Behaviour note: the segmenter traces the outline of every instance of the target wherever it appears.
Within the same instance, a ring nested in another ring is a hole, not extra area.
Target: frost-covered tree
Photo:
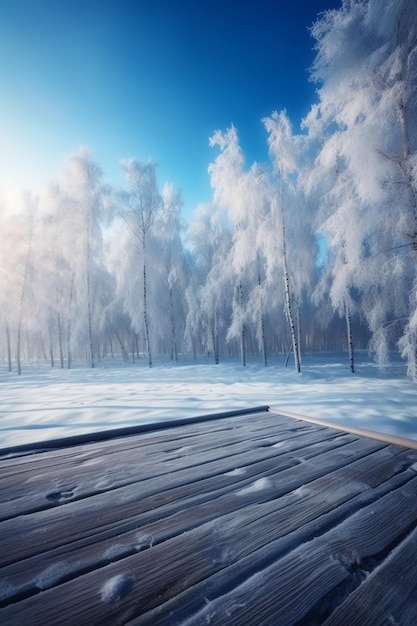
[[[10,326],[12,318],[13,299],[13,273],[11,265],[11,261],[13,257],[12,250],[15,250],[15,242],[10,231],[9,218],[6,214],[6,209],[3,203],[0,206],[0,312],[1,328],[2,338],[3,336],[6,344],[0,343],[5,346],[2,357],[7,356],[7,363],[8,371],[12,372],[12,347],[11,330]]]
[[[186,297],[188,308],[186,327],[186,337],[189,345],[195,346],[202,345],[203,351],[213,356],[214,363],[218,365],[226,340],[225,333],[231,313],[230,308],[230,282],[226,271],[225,260],[231,245],[231,234],[229,220],[226,212],[213,204],[207,205],[201,204],[196,210],[194,219],[188,231],[188,240],[193,252],[194,260],[194,266],[190,285],[186,291]]]
[[[163,205],[163,201],[158,186],[156,178],[156,166],[153,162],[142,163],[134,159],[129,159],[122,162],[122,166],[128,185],[128,189],[119,193],[119,214],[123,219],[128,229],[128,235],[131,251],[139,252],[141,271],[140,269],[142,287],[141,302],[136,299],[136,308],[142,308],[143,318],[143,331],[149,368],[153,365],[150,322],[148,302],[149,296],[148,273],[148,244],[155,223],[160,217]]]
[[[182,233],[184,229],[184,224],[181,217],[182,201],[181,195],[171,184],[165,184],[162,193],[163,206],[160,218],[157,223],[157,227],[155,235],[159,249],[158,254],[161,266],[161,280],[159,310],[168,312],[168,325],[161,324],[166,336],[165,341],[169,336],[170,354],[171,358],[177,362],[179,351],[183,343],[185,315],[185,304],[184,295],[188,279],[188,269],[185,252],[182,240]],[[165,306],[168,299],[169,307]]]
[[[58,214],[62,229],[67,226],[65,244],[65,258],[70,268],[64,268],[70,284],[66,286],[66,295],[68,311],[67,322],[68,366],[70,366],[72,349],[80,350],[80,346],[87,346],[86,356],[91,367],[95,367],[96,361],[100,354],[99,348],[100,338],[99,334],[103,321],[101,315],[105,303],[102,298],[106,294],[102,284],[106,282],[103,261],[103,227],[105,222],[106,206],[108,191],[102,180],[102,171],[98,164],[94,162],[88,150],[83,148],[68,158],[68,165],[55,192],[55,202],[59,205]]]
[[[276,327],[277,312],[282,304],[280,291],[276,289],[275,282],[268,281],[273,275],[272,267],[268,263],[268,250],[265,244],[266,238],[267,224],[271,216],[271,196],[272,192],[269,173],[255,162],[247,174],[244,187],[244,193],[248,210],[245,230],[241,234],[236,247],[239,259],[243,251],[252,275],[253,285],[248,300],[248,317],[254,326],[257,345],[262,354],[264,366],[267,366],[267,355],[272,349],[272,338],[267,322],[268,316],[275,321],[272,327]],[[270,343],[268,348],[268,338]]]
[[[289,325],[296,370],[301,371],[300,320],[299,313],[302,301],[303,290],[310,286],[313,273],[317,250],[307,203],[303,193],[302,176],[302,154],[304,147],[304,136],[294,136],[288,116],[285,112],[275,113],[264,121],[268,135],[268,144],[275,177],[272,194],[270,219],[274,227],[269,229],[269,265],[273,267],[273,247],[279,250],[279,263],[282,267],[284,281],[285,309]]]
[[[33,243],[35,232],[37,217],[38,199],[28,192],[25,197],[25,205],[23,215],[23,223],[26,225],[24,237],[24,249],[21,267],[21,277],[20,294],[17,320],[16,343],[16,351],[17,373],[21,375],[21,355],[22,333],[23,320],[27,298],[27,293],[30,280],[31,268],[33,271]]]
[[[271,208],[271,188],[268,175],[262,167],[255,162],[248,170],[244,170],[244,155],[239,143],[237,131],[233,126],[224,133],[217,131],[211,139],[211,145],[219,147],[220,153],[209,169],[213,191],[213,203],[227,213],[232,239],[230,248],[224,261],[224,271],[232,287],[232,313],[227,335],[228,341],[235,340],[239,341],[242,365],[246,365],[246,346],[252,335],[263,357],[264,365],[267,365],[267,339],[266,318],[267,302],[273,307],[266,282],[266,269],[265,242],[262,236],[264,222],[268,220]]]
[[[106,264],[109,273],[113,279],[113,298],[106,312],[107,330],[106,342],[111,356],[121,353],[123,359],[127,361],[131,349],[133,359],[140,356],[140,344],[142,337],[143,311],[138,303],[142,289],[140,278],[139,244],[125,224],[119,220],[115,219],[109,229],[107,235]]]
[[[0,305],[2,328],[5,339],[8,368],[12,372],[13,362],[12,353],[15,353],[16,335],[16,323],[20,316],[19,312],[22,299],[24,276],[24,270],[28,256],[28,235],[24,221],[20,215],[10,215],[3,204],[1,208],[0,219]]]
[[[57,182],[49,186],[41,200],[41,211],[39,217],[38,231],[39,235],[35,240],[39,271],[37,275],[36,289],[38,325],[42,334],[48,336],[51,365],[54,365],[54,352],[57,351],[61,369],[65,366],[65,359],[68,368],[71,368],[71,319],[73,303],[74,283],[75,278],[74,239],[75,234],[72,222],[73,215],[71,210],[72,204],[64,190]]]
[[[340,285],[338,301],[352,288],[358,291],[361,309],[372,333],[371,343],[381,364],[385,363],[390,345],[397,339],[409,366],[409,374],[417,380],[417,314],[417,205],[416,184],[417,142],[417,6],[414,0],[387,0],[383,4],[377,0],[352,0],[343,2],[341,9],[327,12],[314,25],[312,32],[316,40],[317,54],[312,73],[313,79],[321,83],[318,104],[313,107],[305,123],[311,136],[324,138],[314,173],[334,186],[327,189],[326,210],[322,212],[322,227],[346,280],[341,280],[335,275],[334,290]]]
[[[210,145],[219,147],[220,153],[213,163],[209,166],[210,179],[213,190],[213,202],[218,209],[227,213],[232,231],[232,244],[229,252],[224,260],[223,278],[229,281],[233,291],[231,322],[228,329],[227,336],[229,341],[235,339],[239,341],[242,366],[246,366],[246,327],[247,295],[249,288],[247,272],[247,257],[241,245],[243,234],[246,228],[246,214],[247,208],[243,190],[245,176],[243,171],[244,159],[239,143],[236,129],[232,126],[226,133],[216,132],[210,139]]]

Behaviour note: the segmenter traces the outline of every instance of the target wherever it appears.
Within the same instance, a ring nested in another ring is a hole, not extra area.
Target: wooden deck
[[[337,430],[262,409],[215,419],[196,420],[158,429],[89,442],[72,439],[43,446],[44,451],[32,455],[24,448],[0,457],[0,623],[6,626],[123,624],[158,626],[217,624],[286,626],[292,624],[417,625],[417,450]]]

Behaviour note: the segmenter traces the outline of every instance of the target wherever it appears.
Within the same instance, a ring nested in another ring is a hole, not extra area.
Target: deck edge
[[[380,432],[352,426],[347,426],[308,416],[294,412],[285,410],[278,408],[269,407],[268,412],[275,414],[291,417],[343,432],[381,441],[388,444],[397,445],[407,448],[417,450],[417,441],[415,440]]]
[[[0,460],[5,457],[42,453],[57,449],[98,442],[123,437],[191,424],[200,423],[230,417],[268,411],[269,407],[268,405],[237,409],[211,414],[206,414],[184,418],[168,420],[166,419],[159,422],[151,422],[125,427],[100,431],[94,431],[87,433],[48,440],[23,444],[0,448]]]

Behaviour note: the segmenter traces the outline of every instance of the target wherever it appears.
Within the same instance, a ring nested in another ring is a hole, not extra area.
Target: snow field
[[[410,438],[417,439],[417,387],[404,376],[404,364],[398,361],[382,374],[366,353],[357,354],[357,374],[349,373],[346,354],[308,354],[303,360],[301,376],[292,367],[284,368],[284,357],[278,357],[265,369],[257,358],[250,361],[245,369],[234,359],[220,364],[186,362],[177,366],[157,365],[150,369],[143,365],[121,364],[105,362],[97,369],[82,367],[66,370],[26,366],[21,376],[0,370],[0,447],[9,446],[121,427],[219,412],[235,409],[266,405],[347,426],[353,426]]]

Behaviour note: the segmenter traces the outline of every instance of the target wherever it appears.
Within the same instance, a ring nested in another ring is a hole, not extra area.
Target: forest
[[[159,185],[155,162],[127,159],[121,163],[126,185],[120,190],[107,183],[101,168],[86,147],[71,155],[60,177],[37,196],[28,191],[19,206],[0,205],[0,360],[6,369],[20,373],[28,360],[47,361],[54,367],[68,368],[80,361],[94,367],[108,355],[130,361],[144,359],[151,368],[154,359],[196,359],[203,355],[218,364],[225,357],[240,355],[243,367],[249,356],[262,359],[266,367],[270,354],[285,353],[300,372],[303,351],[347,350],[346,366],[354,372],[354,349],[370,349],[381,368],[388,363],[391,351],[399,352],[406,362],[408,375],[417,382],[417,7],[416,0],[344,0],[341,8],[320,14],[311,31],[315,44],[315,58],[309,77],[317,86],[317,99],[296,132],[286,112],[274,112],[262,121],[269,152],[269,162],[247,164],[235,126],[212,133],[213,162],[207,167],[212,189],[211,202],[197,206],[189,225],[183,220],[181,192],[169,184]]]

